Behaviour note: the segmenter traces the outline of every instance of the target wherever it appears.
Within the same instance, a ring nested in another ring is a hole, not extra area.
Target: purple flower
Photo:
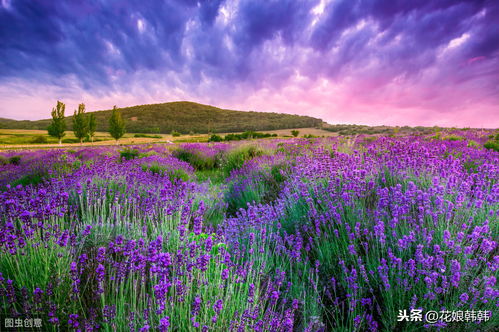
[[[72,262],[70,265],[70,270],[71,274],[73,277],[78,275],[77,267],[77,263],[76,262]]]
[[[101,264],[99,264],[96,270],[96,277],[99,282],[102,282],[104,279],[105,273],[105,269],[103,265]]]
[[[462,293],[464,294],[461,294],[459,298],[461,302],[466,303],[469,299],[469,295],[466,293]]]
[[[254,295],[255,286],[252,282],[249,286],[248,291],[248,298],[252,299]]]
[[[208,265],[210,261],[211,257],[210,255],[206,254],[204,255],[202,255],[197,258],[197,264],[198,268],[202,271],[206,271],[208,269]]]
[[[200,297],[198,296],[197,295],[192,303],[191,310],[192,315],[195,316],[199,313],[200,309],[201,302],[202,302]]]
[[[298,299],[293,299],[292,303],[292,307],[294,310],[298,310],[299,306],[299,302]]]
[[[170,324],[169,318],[168,316],[164,316],[166,317],[160,319],[159,326],[159,330],[163,332],[163,331],[167,331]]]
[[[223,302],[220,298],[219,300],[217,300],[213,306],[214,311],[218,314],[220,314],[221,311],[223,307]]]
[[[354,256],[357,256],[357,251],[356,253],[355,246],[353,245],[349,245],[348,248],[349,253]]]
[[[101,294],[104,292],[103,283],[105,275],[105,270],[103,265],[101,264],[99,264],[96,270],[96,278],[98,282],[98,286],[96,292],[97,294]]]
[[[78,328],[79,325],[78,318],[79,317],[78,314],[70,314],[69,316],[68,323],[71,327],[75,329]]]
[[[221,274],[222,281],[223,280],[224,280],[228,279],[229,275],[229,271],[228,269],[224,269]]]
[[[407,267],[407,271],[409,276],[414,277],[416,273],[416,263],[413,259],[409,259],[406,264]]]
[[[210,252],[212,250],[213,244],[213,239],[211,235],[209,236],[208,237],[205,242],[205,248],[206,252]]]
[[[89,235],[92,229],[92,225],[87,225],[82,234],[84,237]]]
[[[461,276],[460,269],[461,271],[461,266],[459,262],[456,260],[452,260],[451,263],[451,274],[452,272],[451,279],[451,283],[454,287],[458,287],[459,285],[460,280]]]
[[[97,257],[96,255],[96,260],[101,263],[104,262],[105,258],[106,248],[104,247],[100,247],[98,250]]]

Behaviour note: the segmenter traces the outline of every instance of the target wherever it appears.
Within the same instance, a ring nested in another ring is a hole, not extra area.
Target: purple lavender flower
[[[68,321],[68,325],[73,328],[76,329],[79,327],[79,323],[78,321],[79,315],[77,314],[70,314],[69,317]]]
[[[101,264],[99,264],[96,270],[96,277],[99,282],[102,282],[104,279],[105,273],[105,269],[103,265]]]
[[[167,331],[170,325],[169,317],[168,316],[164,316],[166,317],[161,318],[159,324],[159,330],[163,332],[163,331]]]
[[[221,274],[222,281],[223,280],[225,280],[229,278],[229,271],[228,269],[224,269]]]
[[[223,307],[223,302],[220,298],[219,300],[217,300],[213,306],[213,310],[217,313],[215,314],[220,314],[221,311]]]
[[[459,297],[459,298],[462,303],[466,303],[469,299],[469,295],[466,293],[462,293]]]
[[[195,316],[199,313],[200,309],[201,303],[202,302],[200,297],[198,296],[196,296],[193,301],[191,307],[191,313],[194,317]]]

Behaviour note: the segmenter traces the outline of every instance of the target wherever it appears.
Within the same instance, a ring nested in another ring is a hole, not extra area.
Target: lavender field
[[[192,143],[126,147],[106,147],[2,152],[0,156],[0,301],[2,317],[41,320],[41,330],[56,331],[419,331],[426,330],[491,331],[498,326],[499,289],[498,284],[499,153],[482,145],[493,132],[457,131],[446,137],[416,136],[257,140],[229,143]],[[445,319],[445,311],[474,312],[482,318],[455,320]],[[422,321],[400,320],[401,312],[422,309]],[[424,313],[430,310],[440,313],[437,320],[425,321]]]

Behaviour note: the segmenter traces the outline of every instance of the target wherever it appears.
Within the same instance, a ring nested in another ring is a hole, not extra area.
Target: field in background
[[[35,130],[13,129],[0,129],[0,148],[8,148],[9,146],[24,147],[58,147],[59,145],[57,139],[48,135],[47,130]],[[154,142],[164,141],[172,135],[154,134],[148,134],[151,136],[158,136],[162,138],[134,137],[135,133],[126,133],[122,139],[119,140],[120,144],[136,144]],[[95,132],[94,142],[84,142],[83,145],[104,145],[115,144],[115,140],[107,132]],[[74,135],[72,131],[66,131],[66,135],[62,141],[64,146],[81,146],[78,140]],[[41,138],[47,143],[36,143]]]
[[[60,147],[56,138],[50,137],[45,130],[4,129],[0,129],[0,149],[25,148],[45,148]],[[177,142],[207,142],[210,136],[209,134],[183,135],[177,137],[167,134],[137,134],[145,137],[134,137],[137,133],[127,133],[119,141],[120,145],[141,144],[154,143]],[[116,141],[107,132],[96,132],[94,142],[84,142],[82,146],[111,145],[115,145]],[[304,135],[323,136],[328,137],[337,135],[337,133],[320,129],[312,128],[298,128],[300,138]],[[71,131],[67,131],[66,135],[63,139],[63,147],[81,146],[81,145]],[[287,129],[276,130],[264,131],[267,133],[276,134],[280,137],[291,137],[291,130]],[[41,137],[48,143],[33,143]],[[221,133],[217,135],[224,136],[229,133]]]

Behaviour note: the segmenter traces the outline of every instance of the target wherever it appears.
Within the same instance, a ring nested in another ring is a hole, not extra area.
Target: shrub
[[[48,142],[46,137],[41,135],[39,135],[35,136],[32,140],[31,143],[35,143],[35,144],[39,143],[44,144],[42,143],[46,143]]]
[[[120,160],[124,160],[123,159],[127,160],[131,160],[137,158],[139,155],[139,151],[136,149],[131,149],[127,148],[125,149],[120,151]]]
[[[21,156],[13,156],[9,158],[9,163],[15,165],[19,165],[21,158]]]
[[[188,173],[185,170],[181,169],[175,169],[168,172],[168,176],[171,182],[175,182],[177,180],[181,180],[185,182],[189,181],[190,177]]]
[[[179,148],[173,152],[173,156],[183,161],[187,162],[197,170],[199,171],[205,170],[209,170],[213,169],[217,166],[216,161],[214,157],[204,155],[202,152],[196,150],[183,148]]]
[[[495,140],[488,140],[484,145],[485,148],[487,149],[491,149],[491,150],[499,152],[499,141]]]
[[[40,172],[35,172],[31,174],[27,174],[18,179],[15,180],[10,184],[14,187],[18,185],[26,186],[31,185],[36,185],[42,182],[46,176],[47,175]]]
[[[160,164],[155,162],[149,165],[145,164],[141,166],[143,171],[149,171],[155,174],[159,174],[159,175],[168,177],[172,183],[177,180],[181,180],[185,182],[189,180],[190,176],[185,170],[181,169],[170,169],[165,165]]]
[[[224,138],[225,141],[237,141],[247,139],[259,139],[273,137],[277,137],[277,134],[264,133],[251,131],[247,131],[241,134],[227,134]]]
[[[363,138],[363,141],[366,142],[373,142],[377,140],[379,138],[375,136],[367,136]]]
[[[429,138],[433,140],[440,140],[442,139],[441,134],[442,133],[439,132],[435,133],[435,135],[430,137]]]
[[[265,133],[250,131],[246,131],[240,135],[242,139],[247,139],[258,138],[256,139],[263,138],[267,138],[273,136],[269,133]]]
[[[299,131],[297,130],[292,130],[291,133],[293,137],[297,137],[299,135]]]
[[[473,140],[469,140],[467,146],[468,147],[475,147],[479,146],[479,142],[478,144],[477,142]]]
[[[208,142],[219,142],[223,141],[222,137],[216,134],[212,134],[209,139]]]
[[[159,155],[158,154],[156,151],[152,151],[152,150],[150,151],[139,153],[138,158],[143,158],[155,155]]]
[[[451,141],[459,141],[464,140],[464,137],[459,136],[455,135],[447,135],[449,136],[445,136],[443,139]]]
[[[260,148],[252,145],[248,146],[244,146],[239,148],[232,151],[227,155],[223,169],[228,176],[232,171],[236,169],[240,169],[243,165],[245,161],[252,159],[255,157],[263,155],[264,151]]]
[[[224,137],[225,142],[226,141],[236,141],[241,140],[241,136],[237,134],[229,134]]]
[[[174,130],[172,130],[171,134],[173,137],[177,137],[181,136],[181,133],[178,132]]]

